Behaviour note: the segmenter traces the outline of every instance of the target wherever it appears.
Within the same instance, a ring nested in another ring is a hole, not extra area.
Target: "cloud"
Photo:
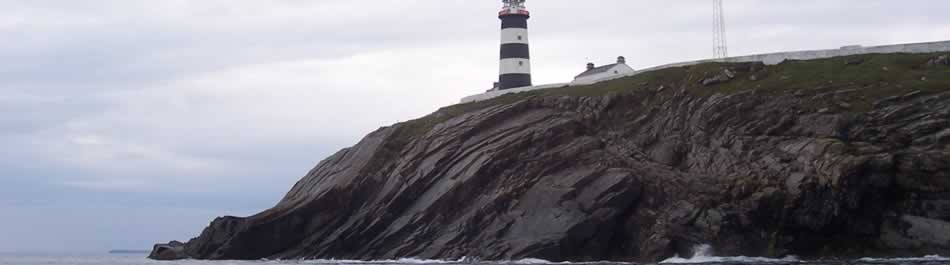
[[[103,189],[126,189],[142,187],[172,191],[190,182],[222,181],[225,176],[243,175],[248,170],[246,161],[228,160],[227,150],[240,153],[256,150],[267,150],[266,146],[286,146],[314,142],[338,148],[356,141],[358,137],[380,126],[423,115],[434,110],[434,106],[417,102],[440,102],[447,105],[458,100],[448,85],[441,92],[428,89],[456,82],[475,83],[482,80],[479,76],[491,75],[494,71],[481,69],[450,49],[428,47],[352,55],[342,59],[324,60],[303,59],[278,63],[247,65],[166,82],[141,89],[114,91],[103,96],[116,104],[113,108],[89,117],[71,121],[45,134],[51,140],[32,148],[46,151],[45,156],[58,159],[69,167],[94,172],[95,181],[70,180],[66,183],[80,187]],[[401,62],[412,62],[418,67],[407,67]],[[411,94],[413,100],[395,100]],[[308,165],[300,165],[297,169],[303,173]],[[137,174],[147,168],[148,175]],[[146,179],[132,180],[137,175]],[[173,176],[188,176],[177,179]]]
[[[60,234],[71,238],[62,242],[95,241],[94,247],[193,236],[214,212],[246,214],[271,205],[316,162],[379,127],[415,118],[489,88],[497,74],[498,3],[455,0],[346,1],[342,0],[204,1],[52,0],[0,1],[0,91],[0,190],[0,210],[23,216],[22,226],[39,219],[69,218],[78,220],[62,229],[92,227],[104,234],[90,240],[91,234],[43,232],[30,247],[16,246],[25,234],[0,237],[0,251],[40,248]],[[710,56],[711,7],[708,1],[688,0],[678,2],[605,0],[593,3],[559,0],[529,2],[534,79],[538,83],[566,82],[589,62],[610,63],[623,54],[636,69]],[[739,0],[726,2],[732,55],[791,50],[831,48],[854,44],[869,45],[947,39],[950,19],[940,11],[950,9],[950,3],[921,0],[902,1],[771,1]],[[131,221],[129,227],[149,227],[146,232],[111,232],[98,221],[127,215],[152,216]],[[161,219],[162,212],[187,212],[179,219]],[[67,248],[66,244],[49,244],[54,248]]]

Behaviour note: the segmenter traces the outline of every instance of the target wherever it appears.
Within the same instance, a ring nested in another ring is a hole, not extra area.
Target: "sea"
[[[509,261],[481,261],[477,262],[461,261],[409,259],[370,261],[336,260],[270,260],[248,261],[203,261],[199,260],[157,261],[147,259],[141,254],[68,255],[7,254],[0,254],[0,265],[174,265],[271,265],[294,264],[341,265],[647,265],[643,264],[620,262],[585,262],[581,263],[559,262],[553,262],[537,259],[528,259]],[[937,265],[950,264],[950,258],[935,255],[931,256],[908,258],[882,259],[867,258],[852,260],[800,260],[795,257],[788,257],[780,259],[775,259],[751,257],[723,257],[699,255],[691,258],[673,257],[657,264],[719,264],[752,265],[898,265]]]

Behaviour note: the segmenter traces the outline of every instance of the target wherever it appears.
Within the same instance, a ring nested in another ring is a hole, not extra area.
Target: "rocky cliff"
[[[493,100],[444,108],[426,117],[374,131],[357,144],[323,160],[290,190],[276,206],[250,218],[224,217],[216,219],[199,236],[184,244],[157,245],[151,257],[219,259],[303,258],[380,259],[408,257],[453,259],[466,256],[488,259],[611,260],[652,261],[687,252],[696,244],[710,244],[719,255],[828,257],[950,254],[950,68],[935,55],[891,55],[856,56],[812,61],[792,61],[769,67],[759,64],[710,64],[662,70],[585,87],[567,87],[505,96]]]

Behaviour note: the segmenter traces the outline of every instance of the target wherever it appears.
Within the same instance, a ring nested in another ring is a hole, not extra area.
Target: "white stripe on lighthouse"
[[[505,28],[507,29],[502,29],[501,34],[501,44],[518,43],[524,44],[528,44],[528,30],[523,28]]]
[[[530,60],[521,58],[509,58],[507,59],[502,59],[500,63],[500,74],[531,74],[530,64]]]

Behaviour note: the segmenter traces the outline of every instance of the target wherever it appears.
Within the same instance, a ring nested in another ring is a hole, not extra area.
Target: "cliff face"
[[[312,258],[381,259],[404,257],[510,259],[529,257],[557,260],[619,260],[652,261],[687,252],[695,244],[711,244],[719,255],[776,256],[866,256],[950,254],[950,67],[926,64],[932,56],[878,55],[780,64],[769,67],[753,64],[707,65],[670,69],[584,88],[568,88],[506,96],[491,101],[450,107],[418,120],[376,130],[350,149],[345,149],[319,163],[273,208],[248,218],[219,217],[196,238],[177,248],[157,245],[152,257],[189,257],[207,259]]]

